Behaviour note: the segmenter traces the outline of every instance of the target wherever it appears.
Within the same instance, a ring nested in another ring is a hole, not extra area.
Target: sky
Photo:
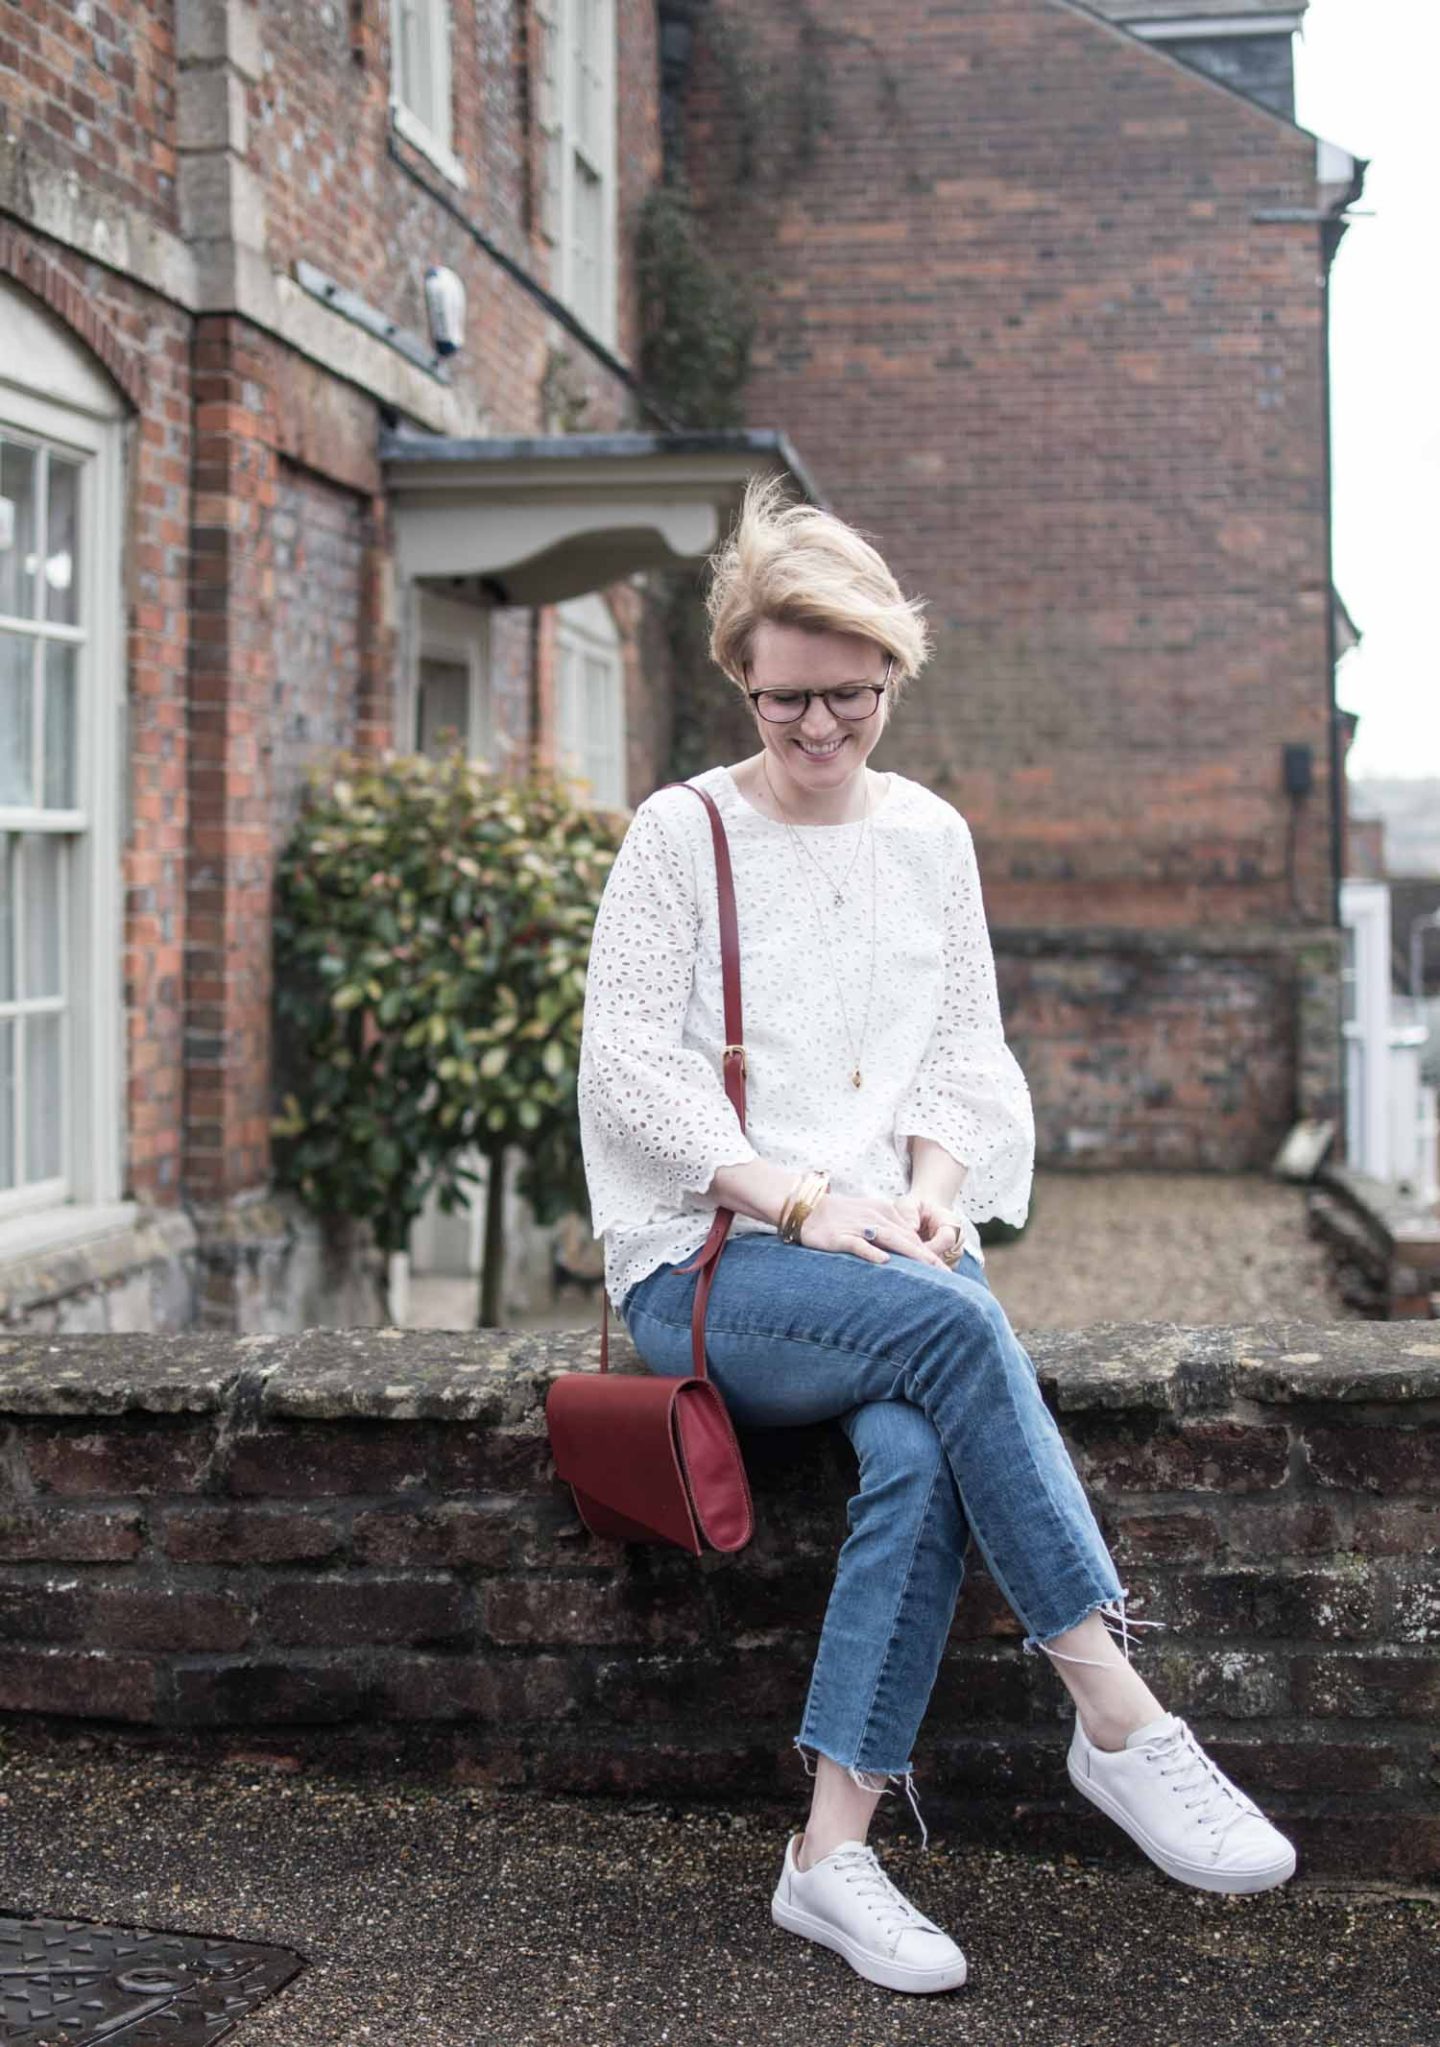
[[[1312,0],[1296,47],[1297,115],[1302,124],[1370,162],[1363,199],[1343,242],[1332,275],[1332,389],[1335,581],[1364,637],[1339,670],[1339,699],[1360,720],[1350,760],[1351,776],[1440,776],[1440,249],[1440,150],[1436,147],[1440,84],[1440,0]]]

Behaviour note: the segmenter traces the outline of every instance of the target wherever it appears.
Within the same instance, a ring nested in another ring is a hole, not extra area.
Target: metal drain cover
[[[278,1947],[49,1918],[0,1916],[0,2047],[210,2047],[305,1966],[302,1957]]]

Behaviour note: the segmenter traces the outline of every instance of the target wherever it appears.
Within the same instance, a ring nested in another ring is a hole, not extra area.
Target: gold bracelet
[[[813,1176],[810,1188],[792,1204],[789,1221],[792,1234],[789,1241],[800,1245],[804,1223],[829,1190],[829,1177],[827,1173],[817,1171]]]
[[[801,1177],[782,1208],[777,1227],[782,1240],[788,1243],[798,1243],[805,1220],[828,1190],[830,1182],[830,1174],[820,1169],[811,1169]]]
[[[788,1242],[796,1242],[799,1227],[815,1197],[815,1184],[819,1176],[818,1169],[810,1169],[803,1173],[788,1195],[780,1213],[777,1228],[782,1240]]]

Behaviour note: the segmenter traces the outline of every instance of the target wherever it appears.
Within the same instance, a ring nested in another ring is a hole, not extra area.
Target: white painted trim
[[[1298,11],[1266,15],[1228,16],[1195,16],[1180,18],[1124,20],[1121,24],[1132,33],[1144,39],[1154,41],[1217,38],[1273,36],[1298,32],[1303,17]]]
[[[569,764],[561,746],[565,736],[557,716],[555,756],[561,769],[586,781],[596,807],[624,809],[626,801],[626,744],[623,658],[619,633],[609,606],[597,592],[565,601],[556,608],[556,646],[557,666],[567,655],[582,663],[587,656],[603,665],[608,696],[610,750],[613,756],[618,787],[597,788],[590,771],[595,761],[585,750],[583,733],[576,755]]]
[[[599,150],[604,205],[603,246],[596,254],[600,270],[600,299],[598,319],[591,308],[578,306],[572,255],[576,189],[575,138],[578,126],[575,86],[577,33],[575,11],[581,0],[553,0],[545,15],[554,24],[559,104],[557,114],[560,142],[560,189],[558,197],[556,295],[605,345],[614,349],[618,338],[617,22],[614,0],[601,0],[606,30],[603,42],[605,70],[602,83],[603,127]]]
[[[1383,1181],[1390,1179],[1389,1058],[1390,1015],[1391,899],[1387,882],[1346,878],[1340,885],[1340,920],[1353,933],[1355,1018],[1341,1027],[1347,1048],[1346,1126],[1348,1159],[1352,1167]]]
[[[1335,186],[1348,189],[1354,181],[1357,165],[1357,159],[1344,147],[1322,137],[1316,137],[1316,180],[1320,186]]]
[[[495,759],[496,737],[490,691],[491,614],[487,609],[458,602],[417,586],[415,591],[416,619],[410,676],[408,742],[412,751],[419,748],[418,712],[421,662],[428,657],[463,662],[468,671],[467,754],[496,768],[501,764]]]
[[[122,610],[123,468],[121,429],[118,423],[19,389],[20,364],[12,357],[0,401],[0,422],[85,457],[80,476],[81,579],[79,612],[86,633],[77,664],[77,812],[44,813],[48,828],[68,827],[72,910],[71,951],[61,970],[71,998],[67,1014],[63,1097],[69,1107],[62,1156],[65,1193],[70,1203],[96,1205],[118,1201],[124,1170],[121,833],[120,795],[127,766],[123,741],[125,659]],[[88,355],[62,326],[48,344],[72,352],[81,372],[94,368]],[[21,828],[34,812],[0,812],[4,829]],[[25,1193],[38,1203],[55,1202],[49,1182]],[[53,359],[37,372],[55,389]],[[14,288],[0,285],[0,306]]]
[[[443,112],[443,128],[437,128],[399,97],[399,0],[390,0],[390,72],[391,78],[390,107],[392,122],[398,132],[434,164],[450,182],[464,189],[467,175],[454,152],[453,96],[451,47],[453,30],[450,0],[424,0],[430,16],[429,44],[435,71],[431,82],[434,101]]]
[[[134,1200],[108,1204],[83,1205],[72,1203],[0,1221],[0,1266],[34,1255],[102,1238],[134,1227],[139,1211]]]
[[[467,173],[453,151],[440,142],[420,119],[400,101],[392,100],[390,109],[392,122],[397,132],[432,163],[446,179],[461,190],[468,185]]]

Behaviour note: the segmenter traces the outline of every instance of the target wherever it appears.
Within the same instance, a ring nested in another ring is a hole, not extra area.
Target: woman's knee
[[[868,1511],[923,1512],[938,1484],[950,1484],[943,1443],[933,1423],[919,1407],[900,1399],[867,1403],[850,1411],[841,1421],[859,1459],[860,1490],[856,1498]]]

